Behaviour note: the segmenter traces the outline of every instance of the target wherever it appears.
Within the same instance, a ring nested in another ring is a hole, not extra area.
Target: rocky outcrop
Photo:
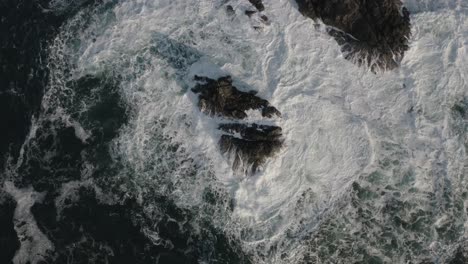
[[[199,101],[198,105],[201,111],[209,115],[217,115],[226,117],[232,119],[243,119],[247,117],[246,110],[260,110],[263,117],[267,117],[280,116],[280,112],[275,107],[271,106],[268,101],[257,97],[253,91],[249,92],[243,92],[234,87],[230,76],[222,77],[217,80],[215,80],[205,77],[195,76],[195,80],[201,82],[192,89],[193,92],[199,94]]]
[[[373,70],[379,69],[392,69],[398,66],[408,48],[408,43],[411,32],[410,24],[409,11],[405,8],[400,0],[376,0],[372,1],[364,0],[296,0],[300,11],[303,15],[315,20],[320,19],[325,24],[329,26],[327,30],[341,46],[346,59],[350,60],[360,65],[365,65],[369,67]]]
[[[271,125],[263,125],[235,122],[237,123],[223,123],[219,124],[218,129],[224,132],[219,141],[221,152],[231,158],[233,163],[232,166],[234,170],[240,169],[250,173],[255,173],[262,164],[281,149],[283,143],[282,138],[282,130],[280,127]],[[199,99],[198,106],[201,111],[209,115],[222,117],[232,120],[241,120],[247,117],[246,110],[259,110],[262,116],[268,118],[281,115],[277,109],[269,104],[269,102],[256,96],[256,92],[243,92],[234,87],[230,76],[222,77],[216,80],[205,77],[195,76],[195,80],[199,82],[191,91],[199,95]]]
[[[272,156],[280,150],[282,145],[282,130],[279,126],[274,126],[251,124],[243,124],[235,123],[233,124],[220,124],[219,129],[229,133],[221,136],[219,143],[222,152],[230,156],[233,160],[233,168],[237,169],[241,167],[245,168],[249,172],[254,172],[265,162],[267,158]],[[240,135],[240,137],[236,137],[235,135]]]

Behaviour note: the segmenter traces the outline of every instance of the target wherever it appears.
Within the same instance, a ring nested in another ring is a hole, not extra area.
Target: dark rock
[[[280,116],[280,113],[277,109],[270,105],[268,101],[260,98],[249,92],[242,92],[233,86],[231,77],[229,76],[222,77],[216,80],[204,77],[195,76],[195,80],[201,82],[192,89],[193,92],[199,94],[199,101],[198,105],[201,111],[212,116],[217,115],[233,119],[243,119],[247,117],[245,111],[253,109],[260,110],[263,117],[271,117],[275,115]]]
[[[250,17],[254,14],[258,12],[257,11],[247,10],[246,9],[245,14]]]
[[[230,16],[231,16],[235,15],[235,11],[231,5],[227,5],[226,8],[226,13]]]
[[[221,152],[233,158],[233,169],[236,170],[242,168],[249,173],[253,173],[257,171],[258,167],[265,163],[266,159],[272,156],[279,151],[283,144],[282,135],[282,129],[277,126],[239,123],[223,123],[218,126],[218,130],[228,133],[221,136],[219,143]],[[232,85],[232,80],[230,76],[226,76],[215,80],[205,77],[195,76],[195,80],[202,83],[195,86],[192,91],[199,94],[199,107],[201,111],[213,116],[214,115],[222,116],[232,119],[243,119],[247,117],[246,110],[255,109],[260,110],[263,117],[281,116],[281,113],[267,101],[256,96],[256,91],[242,92]]]
[[[262,1],[263,0],[249,0],[249,1],[257,10],[261,12],[261,11],[265,11],[263,10],[265,9],[263,4]]]
[[[342,47],[346,59],[350,60],[360,65],[365,65],[374,70],[378,68],[383,69],[391,69],[396,68],[402,59],[406,50],[409,48],[408,43],[411,33],[409,11],[404,7],[400,0],[377,0],[373,1],[359,0],[296,0],[299,10],[302,14],[315,20],[320,19],[330,27],[328,31]]]
[[[229,124],[220,124],[219,129],[230,134],[231,135],[223,135],[219,142],[220,147],[222,152],[233,157],[233,169],[235,170],[241,167],[246,168],[249,173],[253,173],[270,157],[279,151],[283,144],[282,135],[282,129],[277,126],[250,124],[231,123]],[[234,136],[235,135],[240,135],[240,137]]]
[[[262,116],[266,117],[271,118],[276,115],[277,116],[281,116],[281,114],[275,107],[271,106],[267,106],[262,109]]]
[[[257,11],[253,10],[246,10],[245,13],[249,18],[252,18],[253,15],[264,10],[264,8],[261,2],[262,1],[250,1],[257,9]],[[260,13],[258,16],[260,18],[260,22],[261,22],[266,25],[270,25],[270,22],[267,16]],[[254,26],[252,27],[256,30],[260,30],[263,28],[258,26]]]
[[[274,155],[280,149],[282,145],[282,141],[278,140],[268,141],[270,140],[248,140],[240,138],[235,137],[231,135],[222,135],[219,142],[222,152],[228,154],[232,155],[234,159],[233,164],[233,169],[238,169],[243,165],[242,167],[248,168],[250,173],[254,173],[266,160],[268,158]]]

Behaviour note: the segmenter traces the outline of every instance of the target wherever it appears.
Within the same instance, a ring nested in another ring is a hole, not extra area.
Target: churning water
[[[206,224],[224,235],[252,263],[421,263],[425,261],[447,264],[466,239],[468,195],[467,179],[468,115],[468,2],[461,0],[407,0],[403,2],[411,13],[412,31],[410,48],[398,69],[375,74],[344,59],[339,46],[326,32],[324,25],[300,15],[293,0],[264,1],[268,23],[264,23],[259,15],[245,16],[244,11],[253,8],[247,0],[164,0],[110,1],[83,8],[63,24],[58,35],[48,46],[50,77],[42,102],[41,114],[35,118],[18,162],[10,165],[10,178],[20,173],[42,138],[56,134],[57,129],[69,128],[79,145],[94,145],[96,152],[80,151],[76,154],[81,163],[75,177],[60,181],[61,194],[54,200],[58,208],[74,186],[87,185],[113,188],[130,197],[135,197],[155,227],[160,220],[158,204],[151,202],[154,197],[168,197],[176,207],[191,213],[191,218],[173,219],[179,227],[189,225],[193,233],[201,233]],[[218,148],[217,120],[203,114],[197,109],[197,98],[189,89],[194,86],[193,75],[215,78],[231,74],[237,88],[244,91],[255,90],[282,112],[282,117],[266,121],[255,115],[248,117],[252,122],[281,125],[284,135],[284,148],[251,177],[233,171],[229,162]],[[218,250],[215,237],[203,238],[205,250],[196,261],[210,263],[237,263],[233,261],[216,259],[212,253]],[[157,231],[148,228],[144,233],[154,244],[165,245],[176,242],[161,238]],[[48,12],[63,12],[72,2],[55,1]],[[113,205],[122,198],[102,194],[101,200]],[[226,1],[236,11],[234,16],[226,15]],[[10,186],[6,192],[19,195],[23,191]],[[52,145],[44,156],[52,154],[56,149]]]

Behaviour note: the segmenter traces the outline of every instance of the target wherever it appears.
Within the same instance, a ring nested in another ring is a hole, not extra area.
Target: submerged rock
[[[331,27],[327,30],[342,47],[342,50],[345,54],[345,58],[354,62],[360,65],[365,65],[374,70],[378,68],[383,69],[391,69],[396,68],[402,59],[406,50],[409,48],[408,43],[411,33],[409,11],[405,8],[400,0],[376,0],[372,1],[360,0],[296,0],[299,7],[299,11],[304,15],[315,20],[320,19],[324,23]]]
[[[263,117],[267,117],[271,118],[275,115],[280,116],[280,112],[275,107],[271,106],[267,100],[262,99],[251,93],[239,91],[236,87],[233,86],[231,77],[229,76],[222,77],[216,80],[204,77],[195,76],[195,80],[202,82],[201,84],[197,84],[192,90],[194,93],[199,94],[199,101],[198,105],[201,111],[212,116],[217,115],[233,119],[243,119],[247,117],[246,110],[260,110]]]
[[[232,166],[234,170],[243,169],[249,173],[254,173],[270,157],[279,151],[283,144],[282,135],[282,129],[277,126],[263,125],[244,123],[222,123],[217,128],[227,134],[222,135],[219,141],[219,145],[222,153],[227,155],[234,160]],[[198,105],[201,111],[209,115],[213,116],[217,115],[231,119],[241,120],[247,117],[246,111],[251,109],[260,110],[263,117],[281,116],[281,113],[266,100],[262,99],[257,96],[255,91],[245,92],[240,91],[232,85],[232,80],[230,76],[222,77],[216,80],[205,77],[195,76],[195,80],[201,82],[192,89],[194,93],[199,94],[199,100]]]

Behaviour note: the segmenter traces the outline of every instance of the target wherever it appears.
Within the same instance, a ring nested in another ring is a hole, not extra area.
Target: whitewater
[[[375,73],[344,59],[339,46],[326,31],[326,26],[300,15],[295,2],[290,0],[265,1],[265,15],[269,18],[266,24],[257,13],[247,17],[244,12],[253,8],[248,1],[238,0],[123,0],[105,2],[97,8],[81,10],[63,26],[50,47],[50,80],[42,102],[42,116],[34,122],[28,140],[34,138],[35,126],[46,120],[57,120],[73,128],[77,137],[85,143],[89,137],[89,128],[73,118],[73,113],[86,111],[88,105],[68,84],[85,76],[96,76],[119,80],[118,90],[128,110],[129,120],[112,142],[111,154],[114,162],[123,164],[123,170],[114,177],[135,183],[138,188],[126,190],[143,199],[157,192],[172,197],[180,207],[195,211],[198,217],[192,220],[195,227],[199,219],[209,218],[214,226],[241,242],[242,249],[252,256],[254,263],[390,263],[418,263],[428,260],[444,264],[467,237],[466,230],[468,148],[468,2],[461,0],[404,0],[404,4],[411,13],[412,34],[408,50],[399,68]],[[257,90],[259,97],[266,99],[282,113],[281,117],[265,120],[252,112],[248,121],[282,126],[285,146],[254,175],[250,176],[231,170],[231,161],[221,154],[217,143],[221,132],[216,129],[220,120],[205,115],[197,108],[197,97],[189,90],[195,85],[193,75],[215,78],[231,74],[236,87],[243,91]],[[208,206],[203,198],[207,185],[219,194],[217,201]],[[55,1],[55,12],[60,12],[69,2]],[[83,181],[94,168],[90,165],[82,170]],[[226,4],[232,5],[236,16],[226,15]],[[147,233],[159,243],[157,234]]]

